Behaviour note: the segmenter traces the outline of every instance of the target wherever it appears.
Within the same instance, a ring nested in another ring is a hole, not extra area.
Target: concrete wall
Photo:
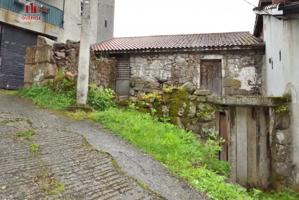
[[[46,3],[57,8],[61,10],[63,10],[64,2],[63,0],[39,0]]]
[[[64,24],[63,28],[47,23],[40,21],[25,22],[21,20],[22,14],[20,14],[0,8],[0,21],[15,26],[36,32],[56,38],[57,38],[57,41],[62,42],[68,40],[80,41],[80,29],[81,17],[80,13],[81,7],[80,0],[65,0],[65,10],[64,7],[64,0],[43,0],[48,4],[53,6],[61,10],[64,10]]]
[[[294,15],[292,16],[288,16],[288,20],[280,20],[272,16],[264,16],[264,38],[266,45],[266,52],[264,72],[264,78],[265,82],[264,90],[264,94],[271,96],[280,96],[288,93],[292,95],[292,110],[291,108],[292,116],[292,136],[293,146],[292,151],[294,168],[294,172],[293,176],[296,177],[296,183],[299,187],[299,111],[299,61],[298,57],[299,53],[299,15]]]
[[[25,29],[40,33],[51,36],[57,38],[60,36],[63,31],[64,30],[59,27],[42,21],[27,22],[23,22],[21,18],[23,16],[19,14],[11,11],[10,11],[0,8],[0,22],[4,22],[11,25]]]
[[[222,66],[222,76],[223,94],[227,95],[234,94],[257,94],[261,83],[262,73],[261,73],[263,62],[263,50],[255,51],[257,50],[248,50],[244,51],[228,51],[204,53],[167,53],[137,54],[131,54],[130,56],[131,78],[133,82],[137,78],[143,78],[143,80],[150,80],[158,82],[165,82],[168,84],[172,84],[181,85],[190,82],[198,88],[200,88],[200,64],[201,60],[214,59],[221,60]]]
[[[57,42],[64,42],[67,40],[80,41],[81,19],[81,0],[42,0],[42,1],[59,9],[64,11],[64,21],[63,28],[56,26],[40,21],[26,22],[26,23],[21,20],[22,15],[17,13],[0,8],[0,21],[22,28],[30,30],[50,36],[57,38]],[[91,42],[94,43],[113,38],[114,24],[114,0],[95,0],[93,5],[91,5]],[[105,27],[105,21],[107,21],[107,27]]]
[[[81,26],[80,27],[81,21],[81,0],[65,0],[64,15],[64,23],[63,30],[59,36],[58,41],[60,42],[64,42],[67,40],[79,41],[80,40],[80,36]],[[56,5],[60,5],[62,1],[61,0],[59,4]],[[58,1],[56,0],[51,0],[54,1]]]
[[[99,0],[98,5],[98,18],[97,37],[97,42],[100,42],[105,40],[112,39],[114,34],[114,14],[115,0]],[[105,26],[105,22],[106,20],[107,27]]]

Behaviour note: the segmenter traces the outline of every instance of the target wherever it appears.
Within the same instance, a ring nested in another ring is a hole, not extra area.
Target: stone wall
[[[272,175],[272,182],[274,187],[278,188],[282,186],[290,186],[296,184],[296,176],[292,174],[294,170],[294,166],[292,162],[292,142],[291,125],[290,127],[291,122],[291,118],[288,105],[281,105],[272,109],[270,114],[272,121],[270,125],[271,129],[270,130],[270,143],[271,147],[272,167],[273,168]]]
[[[36,46],[27,48],[26,52],[25,71],[25,76],[24,78],[25,86],[30,86],[34,84],[42,84],[50,80],[54,79],[56,75],[59,70],[64,70],[66,78],[74,80],[76,79],[78,71],[78,62],[80,43],[78,42],[67,41],[66,43],[56,43],[44,37],[39,36],[37,42]],[[112,87],[114,83],[115,77],[114,73],[115,63],[116,63],[114,59],[98,58],[91,53],[90,66],[90,83],[92,83],[106,87]]]
[[[287,110],[287,100],[283,98],[270,98],[259,96],[218,96],[211,94],[208,90],[193,89],[185,86],[178,87],[165,87],[161,90],[145,94],[140,94],[135,97],[131,97],[130,100],[139,111],[149,113],[159,120],[164,122],[166,121],[186,130],[191,131],[199,138],[205,140],[218,134],[227,139],[223,145],[226,145],[226,149],[220,154],[221,158],[228,161],[231,167],[231,181],[236,182],[246,187],[256,187],[264,189],[275,187],[288,186],[293,183],[295,176],[292,176],[291,148],[290,143],[291,141],[289,128],[290,120]],[[226,120],[220,120],[220,115]]]
[[[200,72],[201,60],[208,60],[212,59],[221,60],[222,64],[222,76],[223,94],[228,95],[240,95],[259,94],[260,92],[262,74],[263,56],[264,52],[261,50],[245,50],[243,51],[218,51],[206,53],[161,53],[139,54],[131,54],[130,56],[131,76],[132,88],[131,95],[140,92],[155,90],[160,87],[162,88],[161,84],[177,85],[181,85],[188,82],[193,84],[195,87],[200,88]],[[144,83],[139,81],[145,80]]]

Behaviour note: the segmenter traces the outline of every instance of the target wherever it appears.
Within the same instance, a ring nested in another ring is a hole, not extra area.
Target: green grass
[[[149,154],[162,163],[171,171],[187,181],[196,188],[203,192],[206,192],[209,197],[213,199],[252,199],[247,193],[245,189],[237,185],[226,183],[226,179],[229,170],[226,162],[219,161],[216,155],[220,147],[215,142],[211,141],[205,144],[198,141],[198,139],[191,133],[166,123],[162,123],[152,119],[149,115],[132,111],[127,111],[113,108],[106,111],[91,114],[90,118],[102,124],[107,128],[120,135],[126,140]]]
[[[298,200],[299,198],[299,193],[295,193],[295,192],[289,189],[284,189],[280,191],[264,192],[263,192],[256,190],[251,191],[251,194],[255,199],[260,200]]]
[[[195,188],[202,192],[206,193],[209,198],[216,200],[291,200],[299,199],[298,194],[288,190],[277,192],[265,193],[258,190],[254,190],[248,191],[244,188],[236,184],[232,184],[227,182],[229,170],[228,163],[219,161],[216,155],[220,148],[218,142],[210,140],[206,143],[201,142],[190,132],[178,128],[171,124],[159,122],[151,117],[150,115],[131,110],[124,110],[116,108],[111,108],[105,111],[95,112],[88,114],[81,112],[72,113],[68,112],[67,115],[78,120],[89,118],[100,123],[108,129],[119,135],[127,141],[150,155],[161,163],[172,172],[186,181]],[[47,108],[59,110],[67,107],[74,103],[74,99],[67,95],[57,94],[50,89],[43,87],[35,86],[31,88],[22,90],[19,94],[30,99],[36,104]],[[31,152],[36,152],[40,149],[38,145],[33,144],[30,146]],[[58,190],[63,192],[63,187],[58,184]]]
[[[59,110],[64,109],[74,104],[74,98],[68,95],[58,94],[54,92],[50,89],[46,87],[42,86],[34,86],[30,88],[25,88],[19,91],[19,95],[23,97],[31,99],[33,103],[39,106],[56,110]]]
[[[35,135],[35,132],[31,130],[26,130],[28,131],[21,131],[16,133],[17,137],[21,138],[30,139]]]
[[[47,195],[50,196],[54,195],[58,195],[64,192],[65,190],[65,185],[57,180],[53,173],[50,173],[50,172],[47,168],[43,167],[38,171],[36,178],[35,176],[35,181],[43,192]]]
[[[29,146],[30,152],[34,154],[38,152],[39,150],[39,145],[37,144],[30,144]]]

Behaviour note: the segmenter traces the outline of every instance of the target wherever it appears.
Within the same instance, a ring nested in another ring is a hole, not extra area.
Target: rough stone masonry
[[[67,79],[75,80],[77,76],[78,66],[78,59],[80,43],[78,42],[67,41],[66,43],[57,43],[39,35],[36,46],[27,48],[26,54],[25,69],[25,76],[24,78],[25,86],[30,86],[34,84],[42,84],[50,80],[53,80],[57,74],[59,70],[63,70]],[[93,83],[99,86],[109,87],[113,87],[113,81],[115,76],[114,73],[115,60],[111,59],[99,58],[95,57],[92,53],[91,57],[90,68],[90,83]]]

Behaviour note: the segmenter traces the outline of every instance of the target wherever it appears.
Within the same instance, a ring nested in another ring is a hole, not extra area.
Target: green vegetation
[[[16,133],[17,137],[22,138],[28,139],[28,140],[32,138],[35,133],[33,130],[29,130],[25,131],[21,131]]]
[[[54,82],[51,84],[53,88],[46,86],[33,86],[29,88],[25,88],[19,91],[20,96],[31,99],[33,103],[39,106],[56,110],[62,110],[67,108],[75,104],[75,96],[73,90],[70,90],[64,93],[60,90],[56,83],[54,87]],[[113,91],[109,89],[99,88],[91,84],[88,96],[88,105],[97,110],[101,111],[109,108],[115,105],[113,99],[114,101],[114,95]],[[61,86],[62,88],[67,86]],[[69,86],[66,88],[70,89]]]
[[[227,179],[229,172],[228,163],[218,160],[217,156],[220,149],[220,144],[222,141],[213,134],[213,130],[205,130],[209,136],[206,143],[201,142],[190,132],[178,128],[172,124],[160,122],[149,114],[134,111],[136,105],[130,104],[129,109],[120,109],[115,107],[113,101],[113,94],[111,91],[92,87],[88,101],[90,106],[99,111],[88,114],[81,111],[74,113],[68,113],[69,116],[79,120],[89,118],[100,123],[129,142],[150,155],[159,161],[173,173],[184,179],[201,192],[205,192],[211,199],[218,200],[292,200],[299,199],[297,194],[287,190],[280,192],[267,193],[257,190],[248,191],[239,185],[228,183]],[[20,92],[21,95],[30,99],[36,104],[45,107],[53,109],[63,109],[71,105],[75,102],[73,93],[65,93],[43,86],[34,86],[31,88],[25,89]],[[54,180],[46,190],[48,194],[52,194],[59,193],[64,191],[64,185]],[[169,99],[173,101],[174,106],[172,112],[178,112],[177,107],[182,105],[181,101],[169,95]],[[32,144],[30,147],[31,152],[36,152],[40,149],[38,145]],[[203,105],[203,111],[212,110]],[[210,113],[202,112],[203,118]],[[159,95],[150,98],[158,99]]]
[[[220,149],[218,141],[209,140],[205,144],[198,141],[193,134],[184,130],[180,129],[173,125],[166,123],[162,123],[152,119],[150,115],[141,113],[134,111],[129,111],[112,108],[104,112],[90,114],[90,118],[102,124],[107,128],[121,135],[124,139],[128,141],[152,156],[161,162],[169,169],[176,174],[185,179],[195,187],[201,191],[206,192],[211,199],[250,199],[245,189],[237,185],[230,184],[225,182],[229,169],[228,164],[217,159],[217,154]]]
[[[49,88],[44,86],[33,86],[33,87],[20,90],[19,93],[22,96],[31,99],[34,103],[35,104],[39,106],[56,110],[64,109],[74,104],[74,98],[70,97],[69,95],[56,93]]]
[[[88,105],[94,108],[94,109],[102,111],[114,106],[115,106],[114,101],[113,101],[115,96],[113,91],[110,89],[106,89],[101,87],[97,87],[97,86],[92,84],[92,85],[89,86],[88,101]]]
[[[37,144],[32,144],[28,147],[30,148],[30,152],[34,154],[38,152],[39,150],[39,145]]]
[[[35,182],[39,185],[40,189],[47,195],[51,196],[53,195],[57,195],[62,193],[65,191],[65,187],[64,184],[60,183],[54,176],[54,174],[49,172],[49,170],[45,167],[43,166],[39,171],[36,178],[35,177]]]
[[[4,90],[0,89],[0,94],[9,95],[15,95],[17,92],[14,90]]]
[[[44,192],[45,190],[46,194],[52,196],[50,195],[55,195],[63,193],[65,191],[65,187],[64,184],[63,184],[59,182],[55,179],[51,180],[49,180],[48,187],[44,187]]]
[[[253,190],[251,191],[251,195],[257,200],[298,200],[299,198],[299,194],[294,192],[294,191],[288,189],[284,189],[280,191],[274,191],[266,193],[262,192],[258,190]]]

